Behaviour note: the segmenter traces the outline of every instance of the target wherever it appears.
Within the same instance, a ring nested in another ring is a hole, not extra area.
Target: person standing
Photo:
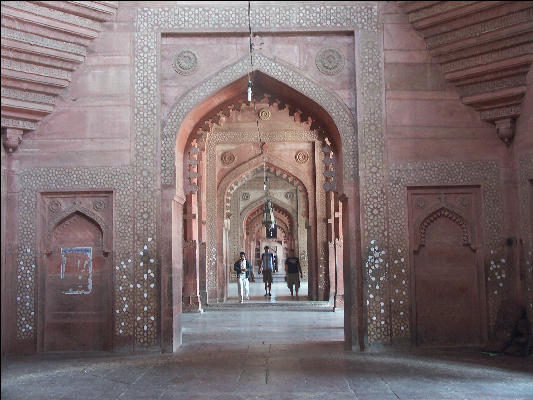
[[[296,295],[296,298],[298,298],[298,293],[300,285],[300,277],[304,278],[303,277],[301,266],[297,257],[294,257],[294,251],[292,248],[289,252],[289,256],[285,262],[286,281],[291,293],[291,297],[294,297],[294,290]]]
[[[245,252],[240,252],[240,258],[236,261],[234,265],[234,269],[237,275],[238,290],[240,299],[240,303],[243,303],[245,297],[249,301],[249,282],[250,274],[252,267],[249,261],[245,257]]]
[[[271,296],[272,275],[274,258],[272,253],[269,252],[269,245],[264,247],[265,252],[261,256],[261,264],[259,270],[259,274],[263,273],[263,281],[265,285],[265,296]]]

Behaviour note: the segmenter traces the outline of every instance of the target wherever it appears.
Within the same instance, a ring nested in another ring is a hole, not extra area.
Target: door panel
[[[45,285],[44,336],[44,351],[94,351],[110,349],[111,319],[111,299],[112,293],[110,261],[103,253],[101,231],[94,222],[81,213],[75,213],[62,222],[54,231],[53,237],[52,252],[45,261]]]
[[[479,344],[480,338],[480,318],[479,313],[476,259],[475,254],[469,247],[434,248],[430,243],[427,248],[423,247],[415,257],[414,265],[415,269],[415,285],[417,341],[417,345],[472,345]]]
[[[412,288],[414,341],[417,345],[440,346],[452,346],[479,345],[481,341],[482,309],[481,303],[480,274],[476,252],[470,245],[475,239],[475,230],[465,217],[475,218],[476,212],[472,205],[476,204],[475,197],[463,189],[447,188],[445,189],[418,189],[412,192],[410,199],[411,242],[414,246],[411,276],[413,280]]]

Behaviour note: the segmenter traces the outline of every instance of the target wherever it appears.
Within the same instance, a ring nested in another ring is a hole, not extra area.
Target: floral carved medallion
[[[183,75],[191,75],[197,70],[198,66],[198,58],[195,52],[188,50],[183,50],[175,55],[174,60],[172,65],[174,69],[178,74]]]
[[[222,154],[221,159],[222,163],[227,166],[227,165],[231,165],[235,160],[235,156],[233,153],[229,152],[226,152]]]
[[[309,153],[308,153],[305,151],[300,151],[296,153],[295,158],[296,162],[302,164],[306,163],[309,159]]]
[[[265,108],[259,111],[259,118],[263,120],[269,120],[271,116],[271,111]]]
[[[316,57],[316,65],[320,72],[327,75],[335,75],[339,73],[343,68],[345,62],[343,54],[338,50],[333,48],[327,48],[319,51]]]

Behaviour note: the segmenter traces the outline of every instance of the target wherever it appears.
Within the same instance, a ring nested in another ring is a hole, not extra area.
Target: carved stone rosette
[[[261,120],[269,120],[271,116],[271,111],[266,108],[264,108],[259,111],[258,115]]]
[[[195,52],[191,50],[183,50],[175,55],[174,60],[172,65],[174,69],[178,74],[183,75],[190,75],[197,71],[198,65],[198,58]]]
[[[223,164],[227,166],[232,164],[235,160],[235,155],[232,153],[230,152],[226,152],[221,155],[221,160]]]
[[[302,164],[306,163],[309,159],[309,153],[308,153],[305,151],[298,151],[295,156],[295,161],[301,164]]]
[[[337,75],[343,69],[345,62],[343,54],[339,50],[332,48],[327,48],[319,51],[316,57],[315,63],[319,71],[327,75]]]

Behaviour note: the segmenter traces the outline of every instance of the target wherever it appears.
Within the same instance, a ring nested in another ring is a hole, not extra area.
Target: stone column
[[[342,214],[342,208],[337,194],[335,194],[334,197],[335,214],[334,212],[335,230],[335,269],[336,284],[335,291],[335,308],[344,308],[344,290],[343,267],[343,237]]]
[[[182,342],[182,325],[181,321],[182,309],[182,294],[183,250],[183,205],[186,199],[177,195],[173,198],[172,209],[172,307],[173,325],[172,331],[173,333],[172,344],[173,352],[177,351]]]
[[[206,276],[207,272],[206,253],[206,242],[207,238],[206,225],[206,150],[205,141],[198,141],[197,144],[199,151],[197,158],[198,175],[197,180],[198,189],[197,196],[197,207],[199,254],[198,264],[199,272],[199,293],[202,305],[205,306],[207,303],[207,281]]]
[[[345,184],[344,183],[344,190],[345,195],[341,196],[342,208],[342,216],[343,236],[345,245],[343,249],[343,282],[350,288],[345,293],[344,299],[345,303],[344,319],[345,333],[345,348],[348,350],[354,350],[357,348],[363,352],[367,343],[367,318],[366,307],[363,306],[364,296],[363,289],[361,247],[361,235],[359,215],[359,202],[360,204],[359,192],[354,184]]]
[[[185,235],[185,239],[183,245],[183,265],[184,271],[183,294],[183,312],[201,312],[202,310],[199,293],[199,257],[198,240],[197,200],[195,192],[187,195],[187,200],[185,204],[186,214],[184,215]]]
[[[6,242],[7,200],[7,157],[4,148],[0,148],[1,156],[1,177],[0,181],[1,191],[1,212],[0,216],[1,220],[1,296],[1,323],[2,327],[1,338],[1,354],[3,357],[7,350],[8,326],[9,326],[7,318],[8,310],[7,288],[6,253]]]
[[[326,192],[324,188],[325,178],[323,173],[324,167],[324,154],[321,148],[321,142],[315,141],[314,145],[315,175],[316,183],[315,194],[316,216],[316,228],[314,240],[316,247],[315,256],[316,254],[315,269],[317,276],[317,300],[329,300],[328,259],[327,227],[326,226]]]
[[[335,233],[335,213],[334,196],[333,192],[326,192],[326,205],[327,227],[328,255],[328,269],[329,291],[328,300],[332,303],[334,302],[336,285],[336,264],[335,241],[336,238]]]

